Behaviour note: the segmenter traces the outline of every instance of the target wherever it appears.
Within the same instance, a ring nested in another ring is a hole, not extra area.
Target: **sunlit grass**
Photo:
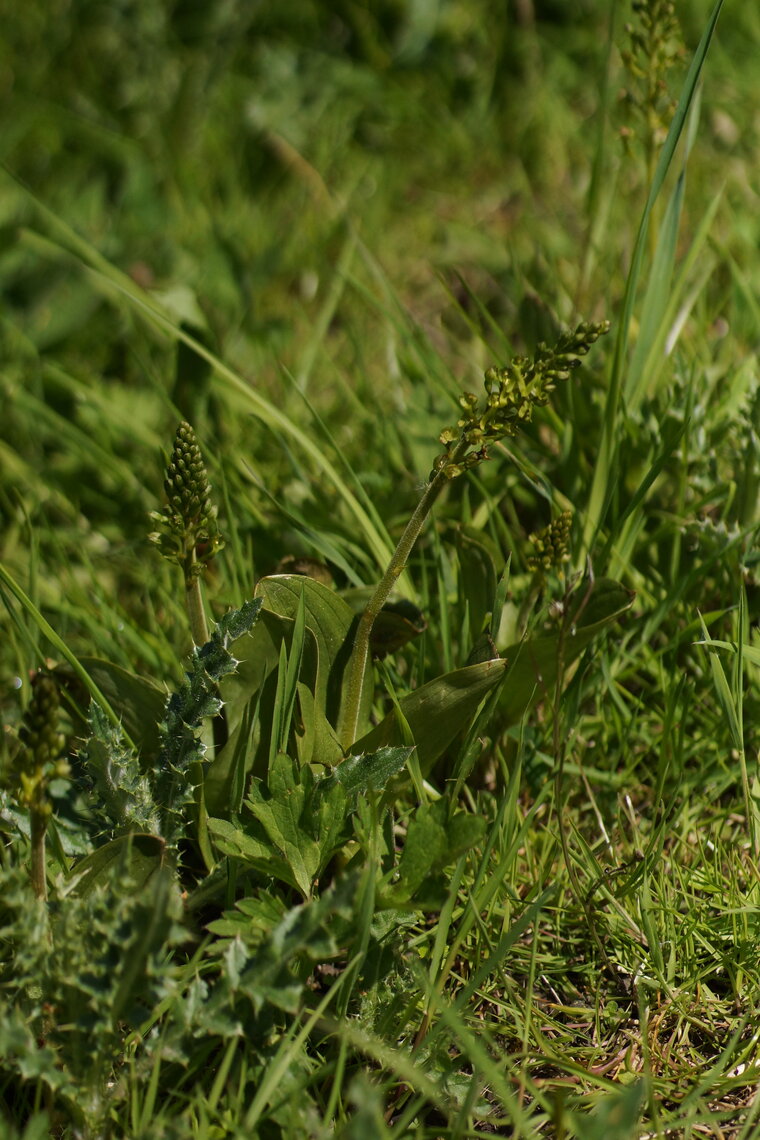
[[[519,438],[494,447],[489,461],[449,487],[415,548],[401,592],[421,605],[428,625],[422,637],[385,661],[375,720],[406,692],[464,664],[485,629],[501,648],[547,631],[575,576],[613,578],[637,593],[632,608],[568,665],[517,725],[508,717],[508,691],[423,774],[391,788],[382,829],[370,800],[360,809],[365,848],[385,872],[423,802],[444,801],[483,822],[485,838],[451,864],[435,911],[376,910],[375,877],[363,874],[345,942],[298,962],[306,990],[246,1006],[249,1022],[234,1029],[232,1005],[206,1006],[203,989],[242,970],[233,941],[205,929],[250,902],[254,918],[239,952],[254,955],[295,898],[233,861],[189,902],[184,934],[166,935],[166,991],[101,1060],[107,1074],[92,1113],[109,1137],[268,1136],[569,1137],[602,1140],[711,1135],[750,1140],[757,1126],[758,896],[758,329],[756,75],[757,14],[751,4],[722,14],[714,36],[704,5],[678,5],[686,53],[669,78],[676,114],[653,169],[639,140],[621,144],[627,10],[586,3],[577,20],[495,21],[489,6],[449,0],[428,23],[420,6],[287,10],[159,14],[145,0],[127,28],[116,9],[87,25],[68,11],[42,40],[35,4],[19,19],[3,58],[14,73],[13,108],[2,129],[4,418],[0,428],[5,761],[11,754],[32,668],[99,657],[173,690],[182,682],[190,640],[176,578],[146,541],[176,421],[190,419],[203,446],[227,544],[203,584],[212,619],[250,598],[256,581],[291,554],[321,558],[356,602],[380,576],[440,450],[437,433],[456,418],[458,393],[481,388],[483,371],[585,319],[611,319],[617,344],[597,350]],[[49,1095],[45,1074],[0,1063],[0,1101],[10,1136],[83,1135],[69,1091]],[[533,593],[528,536],[573,510],[572,562]],[[5,863],[24,861],[18,819],[3,799]],[[71,859],[63,824],[49,849],[53,871]],[[2,952],[3,1002],[16,1001],[6,941]],[[349,846],[318,887],[338,881],[357,848]],[[0,1053],[11,1055],[22,1030],[6,1019]],[[20,923],[11,886],[4,921]],[[501,621],[489,618],[500,579]]]

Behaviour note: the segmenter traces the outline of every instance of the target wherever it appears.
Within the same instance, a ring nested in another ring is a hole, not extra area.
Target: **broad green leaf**
[[[158,750],[159,740],[158,725],[163,718],[168,692],[148,679],[130,672],[115,664],[95,658],[80,658],[83,666],[120,718],[123,729],[143,756],[155,756]]]
[[[507,666],[506,660],[496,659],[458,669],[435,679],[401,698],[399,704],[402,714],[412,733],[423,773],[427,772],[459,733],[467,727],[483,699],[504,677]],[[374,752],[385,747],[403,745],[403,731],[396,714],[393,710],[378,725],[352,746],[352,754]]]
[[[332,778],[317,780],[309,765],[304,766],[280,753],[272,765],[266,785],[261,780],[254,780],[250,796],[244,803],[251,815],[238,828],[219,819],[209,820],[209,829],[223,852],[237,856],[298,889],[305,898],[311,897],[313,884],[332,856],[345,843],[348,812],[348,795],[341,782]]]
[[[356,619],[350,607],[337,593],[316,580],[299,575],[275,575],[262,579],[257,585],[256,596],[263,598],[265,608],[283,617],[295,620],[300,599],[304,598],[305,622],[316,638],[318,651],[318,673],[314,695],[331,724],[337,724],[342,684],[343,671],[349,655],[350,643],[348,638]]]
[[[131,834],[110,841],[74,865],[72,874],[78,877],[76,893],[84,897],[108,880],[119,867],[128,873],[134,884],[135,894],[143,890],[153,876],[166,865],[166,843],[161,837],[148,834]]]
[[[334,728],[339,710],[344,666],[348,660],[356,616],[344,600],[326,585],[302,575],[275,575],[260,580],[255,593],[265,604],[254,630],[234,644],[239,664],[236,673],[223,679],[219,688],[225,707],[228,739],[206,774],[205,786],[210,815],[225,816],[234,800],[233,787],[241,773],[263,776],[267,772],[270,750],[270,732],[276,700],[278,667],[283,643],[290,653],[299,607],[302,599],[305,629],[297,688],[300,722],[295,735],[300,762],[335,766],[343,756]],[[363,723],[368,722],[372,686],[368,686]],[[258,713],[251,726],[253,705]],[[241,732],[247,733],[248,739],[240,740]]]
[[[631,606],[635,595],[619,583],[608,579],[599,579],[588,592],[582,585],[575,595],[568,614],[564,617],[561,629],[554,635],[525,640],[506,649],[505,657],[510,666],[499,706],[500,716],[505,724],[517,724],[527,711],[539,701],[553,694],[560,662],[564,670],[581,655],[599,633],[616,620]]]
[[[218,850],[223,854],[240,860],[263,874],[276,878],[296,890],[300,889],[288,862],[272,849],[272,845],[259,821],[250,821],[255,827],[249,825],[244,829],[226,820],[217,818],[208,818],[208,829]]]
[[[460,584],[460,596],[467,599],[470,641],[475,641],[483,627],[487,615],[491,613],[497,584],[496,567],[500,560],[494,543],[483,530],[472,527],[459,527],[456,537]]]
[[[301,764],[312,762],[331,767],[342,760],[343,750],[335,730],[331,725],[308,685],[298,682],[298,697],[300,712],[300,724],[296,742],[298,757]]]

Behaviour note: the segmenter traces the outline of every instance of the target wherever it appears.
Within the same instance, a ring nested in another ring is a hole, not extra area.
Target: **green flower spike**
[[[166,507],[150,516],[157,528],[149,537],[164,557],[179,564],[183,571],[192,634],[196,644],[203,645],[209,638],[200,592],[199,579],[209,563],[225,543],[219,532],[205,464],[192,427],[184,420],[178,427],[164,482],[168,503]]]
[[[45,860],[45,836],[52,809],[48,792],[50,781],[69,776],[69,763],[61,757],[62,739],[57,730],[59,703],[58,689],[49,675],[38,671],[32,682],[32,697],[19,730],[20,749],[13,763],[14,792],[18,805],[29,812],[31,839],[31,874],[33,889],[39,898],[45,899],[47,895]]]
[[[597,339],[610,330],[609,320],[598,323],[585,322],[561,336],[553,347],[540,343],[534,357],[515,357],[503,368],[488,368],[484,377],[485,397],[480,403],[476,394],[466,393],[459,399],[463,413],[456,426],[444,429],[439,438],[445,449],[435,460],[424,492],[400,539],[384,575],[372,595],[359,620],[348,670],[344,700],[340,713],[338,734],[345,749],[355,742],[373,626],[405,566],[425,520],[448,482],[488,458],[488,445],[517,434],[521,426],[530,421],[535,407],[545,405],[558,383],[567,379]]]
[[[676,104],[668,89],[668,73],[684,56],[683,40],[676,13],[676,7],[672,0],[633,0],[632,7],[634,21],[626,26],[630,46],[621,52],[624,64],[632,80],[631,89],[624,92],[624,97],[643,128],[650,155],[664,142]],[[630,129],[626,134],[629,138],[634,132]]]
[[[529,569],[536,571],[548,571],[552,569],[557,569],[564,563],[570,560],[570,554],[568,548],[572,519],[572,512],[564,511],[555,520],[542,530],[529,536],[530,541],[534,547],[535,553],[527,559]]]
[[[480,402],[475,394],[468,392],[459,398],[463,414],[456,426],[447,428],[441,433],[440,440],[446,450],[434,461],[433,476],[443,470],[448,478],[453,478],[487,458],[487,446],[508,436],[515,436],[523,425],[531,421],[534,408],[545,405],[559,382],[566,381],[596,340],[610,329],[609,321],[580,323],[574,331],[564,333],[552,348],[540,343],[534,357],[515,356],[504,368],[488,368],[484,376],[485,399]]]

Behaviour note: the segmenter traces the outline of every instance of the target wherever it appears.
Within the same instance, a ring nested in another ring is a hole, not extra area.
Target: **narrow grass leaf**
[[[671,165],[692,104],[696,96],[697,86],[724,0],[716,1],[688,71],[668,133],[662,148],[639,226],[622,304],[622,312],[617,324],[617,335],[605,409],[604,422],[586,512],[582,548],[583,556],[592,548],[594,536],[603,523],[614,475],[624,369],[626,365],[628,341],[635,300],[644,257],[651,213]]]
[[[104,695],[79,660],[69,649],[63,640],[49,624],[37,608],[4,566],[0,563],[0,581],[7,587],[53,647],[68,663],[93,698],[100,706],[114,725],[120,725],[119,718]],[[134,741],[128,741],[134,748]]]

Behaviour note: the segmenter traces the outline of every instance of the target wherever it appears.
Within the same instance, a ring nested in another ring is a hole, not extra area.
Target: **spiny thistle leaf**
[[[92,812],[104,822],[109,830],[114,827],[119,831],[128,832],[134,831],[160,834],[159,815],[148,776],[142,771],[137,754],[127,743],[123,731],[111,723],[97,704],[92,701],[89,712],[90,734],[80,749],[79,757],[83,762],[92,785]]]
[[[207,750],[198,733],[203,720],[218,714],[222,707],[217,691],[217,683],[222,677],[236,669],[238,662],[228,650],[229,644],[252,628],[263,604],[260,598],[245,603],[239,610],[230,612],[221,619],[206,645],[194,648],[185,683],[168,699],[164,719],[160,726],[161,749],[159,755],[156,797],[164,817],[163,834],[170,842],[180,821],[180,808],[192,800],[193,789],[189,778],[192,765],[203,761]]]

